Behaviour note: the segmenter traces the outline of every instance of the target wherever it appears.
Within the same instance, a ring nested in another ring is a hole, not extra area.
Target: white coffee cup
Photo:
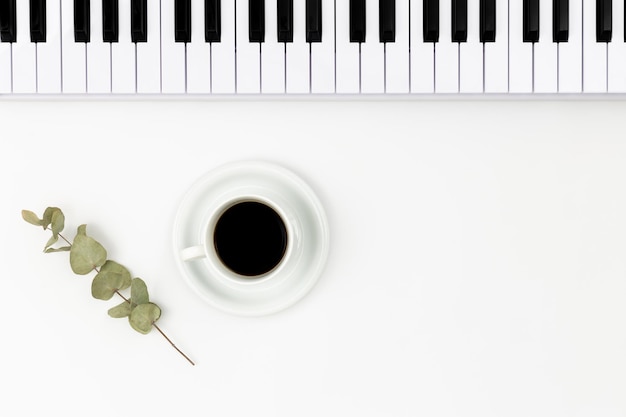
[[[323,271],[329,252],[329,225],[322,205],[312,189],[296,174],[278,165],[260,161],[240,161],[223,165],[210,171],[196,181],[186,193],[177,212],[174,224],[173,247],[177,263],[183,278],[198,295],[209,304],[225,312],[245,316],[258,316],[276,313],[294,304],[311,290]],[[269,242],[286,243],[282,258],[279,251],[247,250],[252,246],[243,248],[243,254],[255,254],[269,253],[272,261],[268,264],[260,263],[266,273],[247,276],[251,271],[257,272],[261,269],[238,269],[239,258],[224,256],[224,263],[219,256],[239,252],[239,242],[246,242],[249,235],[239,235],[240,230],[249,230],[243,223],[231,222],[227,217],[234,213],[246,222],[257,217],[244,211],[228,210],[242,202],[259,202],[275,211],[268,216],[268,223],[251,221],[249,225],[253,228],[258,224],[270,224],[277,221],[275,212],[283,223],[284,229],[274,235],[277,229],[270,228],[268,234],[256,233],[252,236],[273,236],[277,239]],[[218,242],[224,235],[232,246],[225,248],[218,244],[219,254],[213,234],[218,223]],[[234,231],[222,234],[224,224],[241,226]],[[224,222],[217,222],[227,211]],[[269,268],[277,259],[281,260],[273,268]],[[233,271],[241,271],[243,276]]]
[[[184,248],[180,251],[180,258],[185,262],[203,262],[213,276],[227,285],[232,286],[250,285],[264,287],[275,284],[281,281],[281,276],[288,276],[295,267],[301,254],[300,233],[301,228],[295,209],[280,195],[270,190],[257,187],[244,188],[227,191],[218,200],[214,201],[207,213],[203,226],[200,231],[199,239],[200,243]],[[286,246],[282,257],[278,263],[270,270],[260,274],[250,276],[237,273],[223,262],[218,253],[215,243],[215,230],[219,220],[226,211],[239,204],[249,202],[260,203],[272,209],[281,219],[285,229],[286,239]]]

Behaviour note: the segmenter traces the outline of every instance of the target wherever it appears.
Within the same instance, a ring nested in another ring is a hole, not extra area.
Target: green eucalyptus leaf
[[[120,264],[116,262],[111,260],[107,260],[100,269],[100,273],[117,274],[121,276],[121,280],[122,284],[118,289],[123,290],[131,286],[131,275],[127,268]]]
[[[62,246],[64,247],[54,248],[48,248],[44,251],[45,253],[62,252],[70,251],[72,247],[68,246]]]
[[[133,278],[131,285],[131,302],[135,305],[139,305],[144,304],[149,302],[149,297],[147,287],[145,283],[142,279],[138,278]]]
[[[22,210],[21,215],[22,213],[22,218],[27,222],[36,226],[42,226],[43,224],[43,220],[38,218],[38,217],[34,212],[27,210]]]
[[[57,213],[61,212],[61,216],[62,214],[61,210],[57,207],[47,207],[44,212],[43,218],[43,222],[42,227],[43,225],[44,229],[48,227],[52,223],[54,214]]]
[[[122,290],[129,287],[131,284],[130,274],[126,268],[121,265],[109,260],[102,267],[97,275],[93,278],[91,290],[93,297],[97,299],[106,300],[110,299],[118,290]]]
[[[119,318],[128,317],[131,313],[131,305],[129,302],[125,301],[120,304],[108,310],[109,317],[110,316],[114,318]]]
[[[44,248],[44,252],[51,246],[58,241],[58,235],[53,235],[47,242]]]
[[[116,289],[116,283],[112,278],[111,280],[111,275],[103,275],[99,274],[95,276],[92,282],[91,291],[93,297],[97,299],[104,300],[108,300],[112,298],[115,293]]]
[[[58,236],[58,235],[64,228],[65,217],[61,210],[59,209],[58,209],[53,212],[51,220],[51,227],[53,235],[54,236]]]
[[[80,225],[70,251],[70,264],[73,272],[80,275],[85,275],[92,271],[94,268],[102,266],[106,262],[107,253],[102,245],[92,238],[86,235],[86,225]]]
[[[86,224],[83,224],[79,226],[77,230],[77,235],[87,236],[86,235]]]
[[[160,309],[155,303],[146,303],[137,306],[132,311],[129,317],[129,322],[132,328],[143,334],[147,334],[151,331],[153,323],[157,321],[162,313]]]

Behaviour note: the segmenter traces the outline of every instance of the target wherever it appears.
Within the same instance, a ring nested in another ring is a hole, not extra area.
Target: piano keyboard
[[[179,0],[0,0],[0,94],[330,94],[426,94],[503,93],[626,93],[626,44],[624,0]]]

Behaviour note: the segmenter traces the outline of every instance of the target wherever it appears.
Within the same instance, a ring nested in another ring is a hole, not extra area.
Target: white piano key
[[[86,43],[79,42],[75,42],[74,29],[74,0],[62,0],[62,54],[61,54],[63,70],[62,76],[63,80],[63,92],[73,94],[86,93],[87,83],[87,67],[86,54],[87,48]]]
[[[440,0],[440,26],[439,41],[436,45],[435,50],[435,92],[440,93],[455,93],[459,91],[459,44],[451,40],[451,1],[447,0]]]
[[[136,87],[138,93],[159,93],[161,89],[161,10],[161,0],[149,0],[147,6],[147,42],[141,42],[136,44],[136,68],[137,76]]]
[[[523,0],[509,1],[509,14],[510,18],[509,23],[509,91],[513,93],[531,93],[533,86],[533,43],[527,42],[523,42]]]
[[[36,65],[36,45],[30,41],[29,1],[19,0],[16,3],[17,42],[13,44],[13,93],[35,93],[37,88]]]
[[[508,25],[509,21],[509,2],[496,2],[496,31],[495,42],[489,42],[484,44],[484,91],[488,93],[505,93],[508,91],[509,69],[509,50],[508,46],[509,40],[509,29]]]
[[[265,0],[265,42],[261,44],[261,92],[271,94],[285,92],[285,47],[284,43],[279,43],[277,39],[277,0]]]
[[[361,93],[383,93],[385,84],[385,48],[384,43],[380,42],[379,31],[379,1],[366,1],[366,40],[361,47]]]
[[[131,39],[131,31],[130,0],[119,0],[119,27],[118,42],[111,44],[112,93],[136,93],[136,70],[135,45]]]
[[[557,44],[553,42],[553,24],[552,1],[540,1],[540,37],[534,48],[534,91],[540,93],[555,93],[557,90],[557,80],[558,76],[557,65]]]
[[[396,0],[396,37],[394,42],[386,44],[385,57],[385,88],[387,93],[409,93],[409,31],[410,25],[409,0]]]
[[[249,41],[248,0],[236,0],[236,61],[237,93],[260,93],[260,88],[261,67],[260,52],[261,47],[259,43]],[[266,39],[268,28],[266,24]]]
[[[350,42],[349,24],[349,1],[335,1],[336,13],[336,89],[337,93],[360,93],[361,78],[360,73],[361,68],[359,43],[354,43]]]
[[[583,80],[583,92],[597,93],[600,92],[606,92],[607,88],[607,42],[596,42],[596,2],[587,0],[583,2]]]
[[[178,94],[185,93],[187,85],[186,72],[186,44],[184,43],[175,41],[175,2],[172,0],[161,0],[161,89],[163,93],[173,93]]]
[[[0,94],[8,94],[12,92],[12,44],[10,43],[0,42]]]
[[[613,17],[612,23],[613,27],[613,41],[609,44],[608,57],[608,91],[612,93],[622,93],[626,92],[626,44],[624,41],[624,0],[614,0],[612,5]]]
[[[300,94],[309,93],[310,87],[310,62],[309,44],[303,42],[305,34],[304,31],[298,35],[303,37],[296,43],[294,38],[294,43],[288,43],[286,46],[286,92],[292,94]],[[294,37],[296,28],[294,26]]]
[[[111,44],[103,42],[103,26],[102,5],[102,1],[92,1],[90,6],[91,16],[91,39],[87,46],[87,93],[111,93]]]
[[[582,55],[583,51],[582,10],[583,5],[581,0],[569,0],[569,34],[568,41],[559,43],[558,48],[558,88],[559,92],[570,93],[582,92]]]
[[[466,42],[460,44],[459,71],[459,91],[463,93],[477,93],[483,91],[483,48],[479,38],[479,32],[480,0],[467,0],[467,25],[468,33]]]
[[[236,72],[235,59],[235,1],[221,1],[221,41],[211,44],[211,51],[212,63],[211,76],[212,92],[220,94],[235,93]]]
[[[410,87],[412,93],[434,93],[434,72],[434,54],[435,44],[430,42],[424,42],[423,31],[423,7],[422,2],[413,2],[411,5],[410,32],[411,46],[410,61],[411,65],[410,70]]]
[[[310,73],[309,71],[310,67],[309,63],[310,57],[309,50],[309,46],[306,42],[306,3],[302,1],[293,1],[294,15],[293,42],[286,45],[286,89],[287,93],[308,93],[310,88]]]
[[[187,44],[187,93],[211,93],[211,45],[205,41],[204,1],[205,0],[192,0],[192,18],[191,27],[192,31],[191,42]]]
[[[38,93],[61,93],[61,84],[62,80],[61,67],[61,7],[60,0],[47,0],[46,9],[46,42],[38,43],[37,50],[38,55],[37,60]]]
[[[312,93],[335,93],[335,6],[334,2],[326,1],[322,3],[322,42],[310,43],[311,77],[311,89]]]

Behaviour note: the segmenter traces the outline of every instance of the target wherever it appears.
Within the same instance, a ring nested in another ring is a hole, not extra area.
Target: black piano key
[[[538,42],[539,38],[539,0],[523,0],[523,42]]]
[[[30,0],[30,34],[31,42],[35,43],[44,42],[46,41],[46,0]]]
[[[349,0],[350,16],[349,28],[350,32],[350,42],[365,42],[366,32],[366,0]]]
[[[379,38],[380,42],[395,42],[396,22],[396,13],[395,0],[379,0]]]
[[[553,42],[567,42],[569,34],[569,0],[553,0]]]
[[[438,42],[439,36],[439,0],[423,0],[423,34],[424,42]]]
[[[187,43],[191,41],[191,0],[175,0],[174,20],[175,24],[175,42]]]
[[[17,29],[16,20],[16,0],[0,0],[0,41],[5,42],[16,42]]]
[[[74,0],[74,34],[75,42],[90,42],[90,0]]]
[[[221,0],[205,0],[205,42],[221,42]]]
[[[293,42],[293,0],[278,0],[277,5],[277,30],[278,42]]]
[[[306,0],[306,42],[322,42],[322,0]]]
[[[480,0],[480,15],[479,30],[480,32],[479,36],[480,42],[495,42],[496,32],[496,0]]]
[[[249,42],[257,42],[261,43],[264,42],[265,34],[265,4],[264,0],[249,0]]]
[[[103,42],[118,42],[119,38],[119,0],[103,0]]]
[[[131,0],[131,39],[133,43],[147,42],[147,0]]]
[[[597,42],[610,42],[612,37],[612,4],[611,0],[596,0],[596,38]]]
[[[452,0],[452,42],[467,42],[467,0]]]

